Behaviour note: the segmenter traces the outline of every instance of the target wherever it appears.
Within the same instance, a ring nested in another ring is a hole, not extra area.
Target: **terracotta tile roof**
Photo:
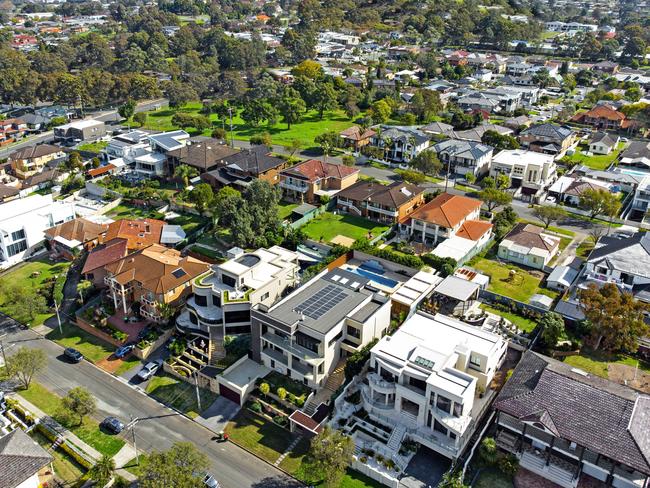
[[[361,127],[357,126],[353,126],[340,132],[340,136],[347,139],[358,141],[364,140],[373,137],[377,133],[371,129],[367,129],[363,132]]]
[[[118,238],[128,240],[128,249],[133,250],[142,249],[153,244],[159,244],[163,226],[166,225],[164,221],[146,218],[148,219],[133,220],[127,219],[115,221],[109,225],[105,238],[105,242]]]
[[[447,193],[442,193],[428,203],[422,206],[416,210],[404,220],[416,219],[447,228],[453,228],[467,218],[473,212],[480,208],[482,203],[480,200]]]
[[[52,154],[61,153],[63,152],[62,148],[53,145],[45,144],[41,144],[39,145],[29,146],[18,150],[13,152],[9,155],[9,160],[15,161],[42,157]]]
[[[82,270],[82,274],[86,274],[117,260],[127,255],[127,239],[116,239],[105,243],[97,247],[90,252],[87,257],[84,266]]]
[[[100,224],[81,218],[77,218],[48,229],[45,232],[46,237],[53,239],[58,236],[62,237],[68,240],[75,240],[83,243],[91,241],[98,238],[102,234],[106,232],[109,226],[106,224]]]
[[[625,120],[626,116],[612,107],[607,105],[599,105],[585,113],[579,114],[580,115],[589,117],[594,118],[605,118],[609,120]]]
[[[155,294],[165,293],[195,278],[209,269],[208,264],[190,256],[182,257],[179,251],[156,244],[153,244],[137,252],[133,253],[105,266],[106,271],[122,284],[126,284],[134,280],[140,282],[143,288]]]
[[[87,174],[92,178],[108,173],[116,169],[115,165],[109,163],[109,164],[96,168],[91,169],[87,171]]]
[[[523,223],[519,223],[505,236],[504,241],[507,240],[512,242],[518,245],[532,249],[536,248],[551,252],[559,246],[560,238],[548,235],[543,233],[544,229],[535,225]]]
[[[489,222],[485,221],[473,220],[466,220],[461,226],[456,235],[463,238],[475,241],[477,241],[484,235],[492,229],[493,225]]]
[[[312,432],[319,433],[322,429],[317,422],[303,412],[296,410],[290,415],[289,419],[297,424],[302,427]]]
[[[304,162],[282,171],[283,174],[299,177],[314,182],[321,179],[332,178],[337,178],[341,179],[355,173],[359,173],[358,169],[346,166],[312,159]]]

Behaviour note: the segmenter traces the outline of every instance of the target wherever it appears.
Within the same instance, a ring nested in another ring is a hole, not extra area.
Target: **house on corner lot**
[[[486,400],[481,393],[489,389],[494,376],[506,357],[507,343],[500,335],[482,330],[441,314],[432,315],[419,311],[405,322],[393,335],[384,337],[371,349],[368,381],[362,388],[362,403],[371,418],[397,431],[398,441],[397,449],[406,436],[412,440],[452,460],[459,459],[483,414]]]
[[[599,105],[588,111],[576,114],[571,120],[577,123],[588,125],[600,130],[629,131],[635,130],[638,126],[633,119],[628,119],[626,115],[620,112],[613,107],[608,105]]]
[[[493,147],[478,142],[449,139],[433,145],[433,148],[436,152],[440,161],[445,165],[449,165],[449,170],[450,174],[454,174],[465,175],[471,173],[478,177],[479,176],[485,174],[489,171],[493,153]]]
[[[336,194],[337,209],[344,212],[389,224],[395,224],[410,214],[418,207],[424,203],[424,188],[401,181],[395,182],[387,186],[370,181],[360,181]]]
[[[42,171],[48,163],[58,160],[64,160],[65,154],[61,148],[57,146],[46,144],[30,146],[15,151],[9,155],[8,159],[12,166],[13,173],[20,179],[23,180]]]
[[[559,251],[560,238],[546,234],[542,228],[531,224],[519,223],[506,235],[499,245],[498,252],[499,258],[536,269],[543,269],[553,258]]]
[[[630,388],[596,376],[561,362],[527,350],[497,398],[493,406],[497,413],[497,447],[518,456],[520,466],[564,488],[574,488],[578,486],[611,486],[619,488],[632,488],[647,487],[650,476],[650,398]]]
[[[319,198],[324,195],[332,196],[341,190],[345,189],[357,182],[360,173],[359,169],[338,164],[330,163],[318,160],[309,160],[285,169],[281,172],[279,184],[283,191],[284,198],[288,200],[313,204],[319,202]]]

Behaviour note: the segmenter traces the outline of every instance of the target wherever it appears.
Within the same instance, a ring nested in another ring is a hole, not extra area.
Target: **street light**
[[[139,465],[139,456],[137,448],[135,429],[135,426],[139,420],[138,418],[134,419],[132,415],[130,413],[130,417],[131,421],[130,424],[132,435],[135,453],[136,455],[136,465],[140,466]]]

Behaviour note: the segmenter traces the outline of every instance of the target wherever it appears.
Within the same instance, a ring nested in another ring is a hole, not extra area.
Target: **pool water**
[[[399,282],[361,268],[348,268],[348,272],[349,271],[369,279],[373,281],[378,284],[385,286],[389,288],[393,288],[399,284]]]

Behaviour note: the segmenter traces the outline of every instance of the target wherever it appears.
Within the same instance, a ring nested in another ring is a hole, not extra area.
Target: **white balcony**
[[[367,377],[371,386],[373,390],[382,393],[395,393],[396,389],[396,383],[388,381],[384,379],[379,375],[375,373],[369,373]]]
[[[286,180],[281,180],[279,184],[280,187],[286,189],[296,191],[303,193],[307,192],[309,187],[306,185],[299,185],[291,183],[290,183]]]

